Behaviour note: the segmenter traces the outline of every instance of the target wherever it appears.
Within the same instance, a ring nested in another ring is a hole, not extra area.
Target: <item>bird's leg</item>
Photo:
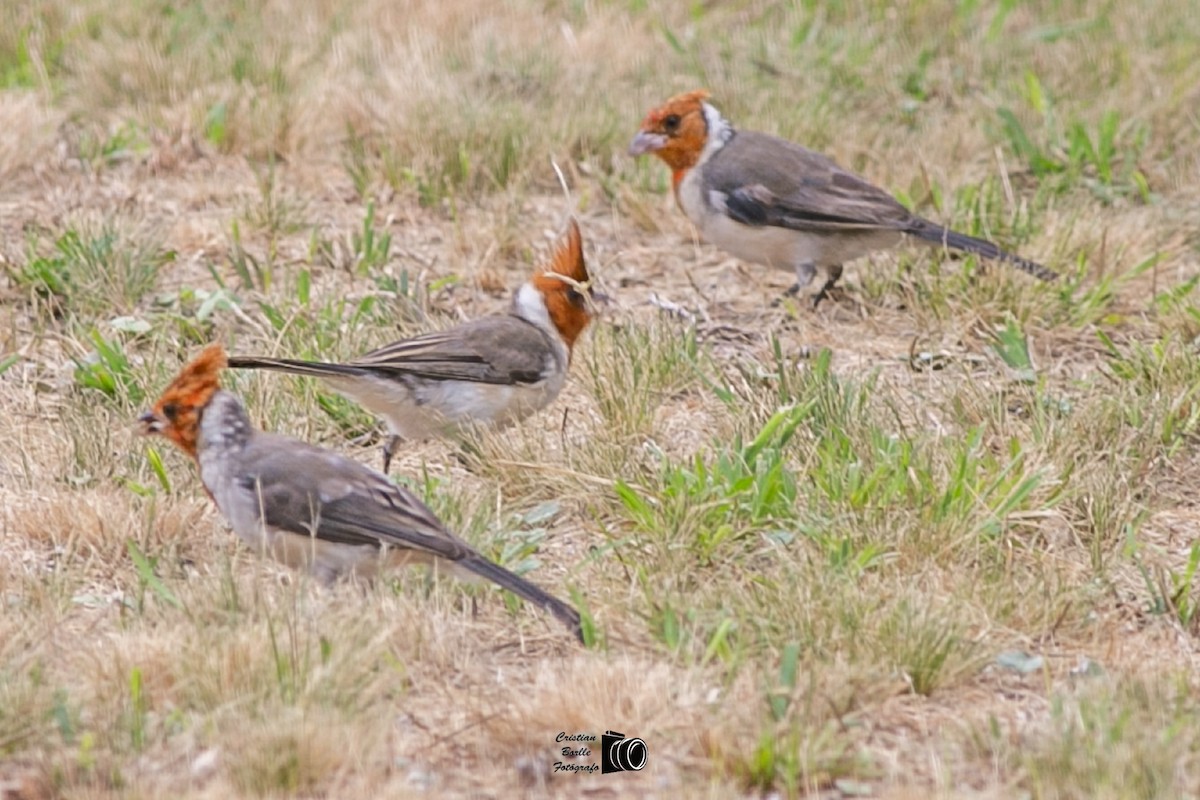
[[[837,264],[829,267],[826,281],[814,296],[812,302],[813,311],[817,308],[820,302],[828,296],[831,289],[833,289],[836,283],[843,273],[843,268],[841,264]]]
[[[391,462],[400,441],[400,436],[392,434],[388,436],[382,448],[383,458],[383,470],[384,474],[388,474]]]
[[[800,291],[812,282],[817,270],[815,262],[810,259],[799,262],[795,268],[796,278],[796,282],[786,290],[781,298],[777,298],[772,304],[773,308],[779,306],[785,298],[795,297]]]

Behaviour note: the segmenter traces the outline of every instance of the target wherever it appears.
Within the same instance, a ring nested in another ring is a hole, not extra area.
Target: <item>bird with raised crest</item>
[[[271,370],[321,378],[336,390],[384,418],[390,433],[383,450],[383,470],[387,473],[398,442],[447,436],[472,423],[500,427],[518,421],[552,403],[564,386],[575,344],[596,313],[596,302],[607,299],[592,287],[578,224],[572,218],[565,241],[555,250],[550,263],[518,288],[506,313],[483,317],[450,328],[394,342],[345,363],[318,362],[260,356],[234,356],[229,359],[229,368]]]

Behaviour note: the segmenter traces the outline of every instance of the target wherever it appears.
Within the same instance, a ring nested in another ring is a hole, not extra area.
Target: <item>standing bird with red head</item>
[[[1009,263],[1045,281],[1055,280],[1056,273],[1036,263],[1007,252],[991,242],[963,234],[911,213],[889,194],[818,153],[765,133],[736,130],[709,101],[706,91],[698,90],[675,96],[648,113],[628,150],[631,155],[655,154],[671,168],[676,202],[706,240],[742,260],[796,273],[796,282],[787,292],[793,295],[810,284],[820,270],[827,277],[812,301],[815,308],[841,276],[844,262],[897,245],[907,235],[929,244],[960,250]]]
[[[500,427],[515,422],[549,405],[563,389],[575,343],[595,314],[594,301],[605,297],[592,290],[578,224],[572,218],[565,242],[558,247],[549,265],[517,289],[507,313],[488,316],[444,330],[397,341],[346,363],[316,362],[258,356],[234,356],[228,362],[233,369],[264,369],[322,378],[336,390],[384,418],[391,433],[384,447],[383,471],[387,472],[398,442],[451,435],[463,426],[475,423]]]
[[[144,434],[164,436],[197,462],[201,481],[235,534],[252,549],[295,568],[305,569],[326,585],[349,575],[370,580],[384,567],[417,564],[433,565],[466,579],[483,578],[552,613],[581,639],[580,614],[566,603],[484,557],[451,531],[412,493],[390,482],[386,476],[353,460],[296,440],[255,430],[239,398],[219,386],[219,374],[226,365],[226,354],[219,344],[210,345],[182,369],[151,410],[138,417]]]

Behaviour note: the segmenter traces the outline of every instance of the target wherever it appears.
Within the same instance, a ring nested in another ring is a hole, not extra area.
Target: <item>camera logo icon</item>
[[[647,748],[645,742],[640,738],[626,738],[626,734],[609,730],[601,738],[601,774],[623,771],[641,771],[647,763]]]

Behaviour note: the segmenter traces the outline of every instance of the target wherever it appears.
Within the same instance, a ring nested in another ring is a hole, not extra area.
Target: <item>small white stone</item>
[[[193,759],[190,766],[190,771],[193,778],[200,780],[207,778],[214,772],[218,764],[219,758],[219,748],[207,748]]]

